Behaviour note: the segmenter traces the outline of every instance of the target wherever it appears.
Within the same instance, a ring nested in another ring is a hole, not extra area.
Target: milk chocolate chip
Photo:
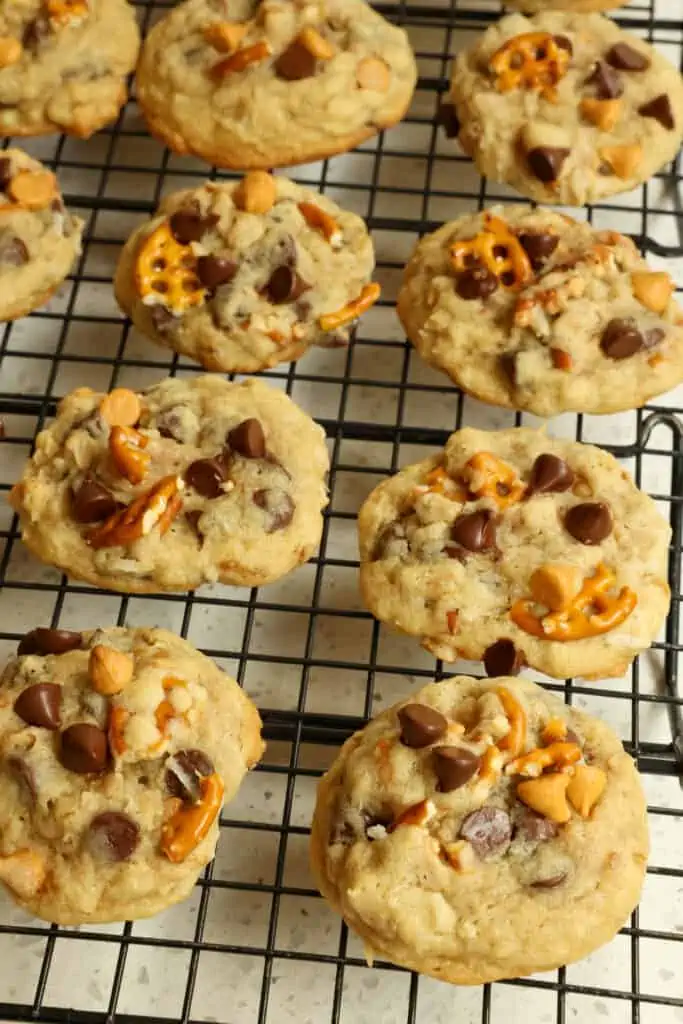
[[[675,129],[675,121],[672,107],[669,98],[666,94],[661,94],[639,108],[638,113],[642,116],[655,119],[666,129],[671,130]]]
[[[80,484],[73,492],[72,503],[72,516],[78,523],[91,523],[98,522],[114,514],[120,506],[109,490],[97,481],[94,477],[87,475]]]
[[[534,462],[530,475],[528,487],[528,494],[556,492],[563,492],[569,489],[574,482],[575,474],[566,462],[558,456],[548,453],[542,453]]]
[[[99,859],[116,863],[128,860],[136,850],[140,839],[140,828],[127,814],[112,811],[101,813],[94,817],[90,823],[87,844],[92,854]]]
[[[203,286],[212,291],[220,286],[229,282],[234,278],[239,268],[237,263],[227,258],[206,255],[199,257],[197,264],[197,275]]]
[[[222,486],[227,477],[227,468],[223,459],[219,456],[197,460],[190,464],[185,472],[185,483],[205,498],[212,499],[223,494]]]
[[[461,826],[460,836],[470,842],[479,857],[484,858],[501,854],[507,849],[511,840],[511,824],[509,815],[503,809],[485,806],[467,815]]]
[[[171,231],[177,242],[184,244],[199,241],[205,232],[211,229],[217,222],[219,218],[213,214],[203,219],[197,212],[186,210],[179,210],[172,215],[169,222]]]
[[[465,785],[478,771],[480,764],[480,757],[466,748],[455,746],[439,746],[433,752],[433,767],[438,780],[438,789],[442,792],[451,792]]]
[[[166,764],[165,782],[167,790],[174,796],[179,798],[188,803],[197,803],[201,798],[201,779],[214,774],[214,767],[212,761],[203,751],[196,749],[185,749],[179,751],[167,759]]]
[[[600,346],[604,354],[609,358],[620,360],[631,356],[643,349],[646,345],[644,337],[637,328],[635,322],[632,318],[616,318],[609,321],[601,336]]]
[[[26,634],[19,643],[17,654],[22,655],[40,654],[38,655],[61,654],[80,648],[82,641],[81,633],[63,630],[39,627]]]
[[[96,726],[86,723],[79,723],[69,727],[61,734],[61,742],[60,761],[65,768],[77,774],[101,773],[106,768],[108,759],[108,751],[107,738],[105,732]]]
[[[492,511],[481,509],[474,512],[458,515],[451,528],[451,537],[459,545],[469,551],[476,552],[488,550],[495,545],[495,525]]]
[[[605,56],[607,63],[616,69],[633,72],[645,70],[650,67],[650,60],[644,55],[626,43],[619,43],[612,46]]]
[[[564,525],[568,532],[579,542],[589,546],[600,544],[607,537],[611,534],[613,527],[612,515],[608,505],[601,502],[589,502],[576,505],[568,510],[564,518]]]
[[[525,664],[524,654],[516,648],[512,640],[505,638],[501,638],[485,649],[483,660],[486,672],[489,677],[508,676],[516,676]]]
[[[14,702],[14,711],[23,721],[29,725],[56,731],[60,727],[62,690],[60,685],[49,683],[41,683],[30,686],[21,693]]]
[[[534,176],[541,182],[546,183],[556,181],[561,173],[562,167],[570,152],[569,148],[557,147],[542,147],[532,148],[527,154],[527,160],[529,168]]]
[[[611,99],[620,97],[623,92],[623,84],[619,76],[616,71],[603,61],[598,61],[595,66],[594,70],[586,81],[586,84],[595,86],[596,99]]]
[[[293,301],[300,297],[305,291],[310,290],[311,285],[304,281],[290,265],[280,265],[273,271],[264,290],[271,303],[276,304],[282,304]]]
[[[457,138],[460,130],[460,124],[454,104],[445,100],[440,104],[437,114],[436,123],[443,128],[445,136],[449,139],[453,139]]]
[[[5,191],[13,177],[11,160],[7,157],[2,157],[0,160],[0,191]]]
[[[515,823],[515,837],[528,842],[544,842],[553,838],[558,834],[559,826],[554,822],[524,806],[520,811]]]
[[[534,232],[521,232],[518,237],[519,242],[527,254],[534,270],[539,270],[556,249],[559,242],[559,237],[550,233]]]
[[[456,278],[455,290],[460,297],[467,300],[485,299],[498,289],[498,278],[484,266],[474,266],[459,273]]]
[[[288,81],[297,81],[314,76],[317,68],[317,57],[300,42],[295,39],[283,52],[274,64],[276,75]]]
[[[272,533],[282,529],[289,525],[294,515],[296,506],[290,495],[278,488],[269,488],[256,490],[253,495],[254,504],[265,511],[267,515],[265,529],[267,533]]]
[[[266,448],[264,431],[258,419],[250,418],[243,421],[229,432],[226,439],[229,447],[233,450],[247,458],[261,458],[265,456]]]
[[[428,746],[436,741],[447,731],[448,723],[445,717],[435,709],[426,705],[415,703],[411,703],[402,707],[398,712],[398,718],[401,730],[400,735],[401,741],[404,745],[416,749]]]

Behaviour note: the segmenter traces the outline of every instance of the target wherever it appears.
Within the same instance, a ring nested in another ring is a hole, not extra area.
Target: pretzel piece
[[[157,526],[161,536],[168,530],[173,520],[182,507],[182,498],[180,492],[185,487],[182,478],[171,475],[161,479],[148,491],[142,494],[124,509],[118,511],[86,535],[87,542],[95,549],[118,546],[126,546],[147,535]]]
[[[559,45],[556,37],[549,33],[541,32],[532,32],[518,35],[506,41],[492,56],[489,61],[489,66],[496,76],[495,84],[498,91],[507,92],[517,88],[533,89],[552,96],[556,84],[567,72],[571,57],[571,50]]]
[[[507,289],[518,290],[534,277],[529,258],[518,239],[509,229],[506,223],[499,217],[486,213],[484,217],[484,227],[473,239],[455,241],[450,247],[449,252],[451,263],[455,271],[459,273],[478,265],[483,265],[496,277],[500,285]]]
[[[179,243],[173,236],[168,219],[155,229],[142,243],[138,251],[134,272],[136,290],[145,305],[161,304],[176,316],[180,316],[188,309],[203,303],[207,294],[197,276],[197,259],[190,245]]]
[[[492,498],[500,508],[506,508],[518,502],[525,494],[525,487],[513,468],[490,452],[478,452],[467,461],[462,474],[472,494],[479,498],[488,497]]]
[[[87,0],[46,0],[46,7],[48,15],[51,21],[57,24],[65,24],[72,20],[81,19],[87,16],[89,9]]]
[[[581,757],[581,750],[577,743],[556,741],[545,747],[534,749],[508,763],[505,770],[508,775],[521,775],[527,777],[539,777],[546,768],[553,767],[560,769],[576,763]]]
[[[463,502],[467,501],[467,492],[458,481],[453,479],[448,473],[443,466],[437,466],[428,473],[423,484],[417,485],[415,489],[418,494],[425,494],[429,493],[442,495],[453,501]]]
[[[222,805],[224,788],[221,778],[216,773],[200,778],[200,799],[198,803],[188,806],[182,804],[162,826],[161,839],[161,850],[172,863],[179,863],[185,860],[205,837],[216,818]]]
[[[516,758],[523,748],[526,736],[526,714],[522,705],[512,694],[509,690],[503,687],[498,687],[495,691],[501,703],[510,724],[510,731],[498,741],[498,748],[511,758]]]
[[[124,730],[129,718],[129,712],[123,707],[119,705],[111,706],[108,727],[108,740],[111,751],[116,755],[121,756],[127,748],[124,737]]]
[[[374,305],[380,297],[381,290],[378,283],[369,283],[363,287],[359,296],[340,309],[335,312],[321,315],[318,322],[321,329],[325,332],[329,332],[347,324],[356,319]]]
[[[148,443],[148,438],[140,433],[132,427],[116,425],[112,427],[109,438],[109,451],[116,468],[130,483],[137,484],[143,481],[149,467],[150,455],[144,451]]]
[[[539,616],[534,611],[535,604],[532,599],[522,598],[514,603],[510,612],[511,619],[525,632],[541,638],[563,642],[574,641],[603,634],[617,627],[632,613],[637,603],[637,595],[626,585],[615,596],[608,593],[615,586],[616,574],[601,563],[593,576],[585,580],[580,592],[564,610]]]
[[[320,232],[333,248],[338,248],[342,241],[342,236],[337,223],[333,217],[319,207],[312,203],[306,202],[302,202],[297,205],[300,212],[309,226],[314,230]]]
[[[271,55],[271,49],[268,43],[263,40],[237,50],[225,59],[214,65],[211,69],[211,76],[219,82],[228,75],[246,70],[250,65],[260,63]]]

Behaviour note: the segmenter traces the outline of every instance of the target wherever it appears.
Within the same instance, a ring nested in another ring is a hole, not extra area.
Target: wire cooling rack
[[[509,190],[480,181],[471,164],[434,124],[440,96],[446,91],[449,57],[499,14],[497,3],[384,3],[377,8],[408,29],[419,60],[421,81],[407,121],[350,154],[291,172],[365,217],[374,233],[384,300],[363,318],[351,349],[312,351],[296,365],[278,367],[267,375],[325,426],[332,456],[331,497],[319,556],[288,578],[260,591],[207,586],[191,596],[122,597],[73,583],[32,559],[22,547],[9,507],[0,506],[0,656],[11,654],[21,633],[39,623],[83,629],[108,624],[159,624],[180,632],[234,674],[262,709],[269,746],[264,760],[225,812],[217,854],[188,901],[146,922],[76,929],[51,927],[29,918],[0,897],[0,1020],[119,1024],[218,1021],[228,1024],[403,1024],[520,1024],[574,1021],[625,1024],[679,1024],[683,1019],[683,806],[679,780],[683,763],[682,702],[677,694],[683,458],[683,389],[634,412],[607,417],[562,416],[551,423],[550,432],[603,444],[616,454],[657,501],[674,528],[669,568],[674,601],[665,633],[623,680],[545,684],[613,725],[637,760],[648,795],[653,850],[641,906],[613,943],[576,965],[527,980],[459,990],[382,964],[367,969],[361,946],[315,893],[307,866],[307,836],[317,779],[343,740],[370,715],[427,681],[447,674],[412,639],[393,636],[363,611],[358,595],[355,513],[371,488],[401,465],[425,456],[463,423],[493,428],[537,421],[467,399],[421,362],[406,343],[392,309],[403,264],[419,236],[444,220],[489,203],[521,200]],[[8,489],[60,396],[74,387],[146,386],[170,373],[190,376],[197,368],[146,342],[119,316],[110,281],[120,244],[165,192],[198,184],[208,173],[201,162],[173,156],[148,137],[132,98],[116,125],[87,142],[52,137],[24,143],[26,149],[56,168],[70,207],[89,220],[84,250],[72,278],[45,310],[0,330],[0,406],[7,437],[0,451],[0,488]],[[680,170],[671,166],[641,189],[573,215],[632,234],[656,266],[664,264],[683,285],[683,217]],[[618,18],[680,65],[683,39],[681,0],[636,1]],[[169,5],[138,2],[144,28]],[[448,668],[476,672],[479,664]]]

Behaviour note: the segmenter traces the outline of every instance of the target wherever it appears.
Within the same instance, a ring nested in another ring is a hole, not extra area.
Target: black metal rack
[[[482,423],[483,409],[421,365],[390,317],[401,268],[417,237],[458,212],[521,197],[477,178],[471,164],[434,124],[440,97],[446,90],[450,55],[501,13],[493,0],[445,0],[431,4],[399,0],[375,6],[409,30],[418,56],[421,81],[405,125],[362,146],[354,155],[291,171],[360,212],[374,232],[383,297],[380,308],[363,318],[353,347],[273,370],[267,379],[285,389],[325,426],[331,450],[330,502],[319,556],[286,583],[258,591],[206,588],[197,593],[141,599],[97,592],[37,567],[22,551],[14,517],[0,512],[0,655],[9,654],[21,632],[39,622],[71,626],[155,622],[174,627],[231,670],[261,706],[270,749],[223,817],[217,859],[206,871],[188,904],[150,922],[78,930],[50,927],[0,908],[0,1020],[122,1024],[218,1020],[232,1024],[282,1024],[290,1019],[337,1024],[439,1024],[443,1020],[498,1022],[573,1020],[666,1024],[683,1020],[683,874],[682,835],[683,701],[677,690],[683,521],[683,412],[661,399],[624,418],[563,417],[559,430],[578,439],[596,439],[625,462],[643,488],[652,491],[673,525],[669,575],[674,600],[664,636],[623,681],[544,683],[616,725],[645,777],[654,843],[643,904],[606,953],[551,974],[473,990],[456,990],[379,963],[370,975],[359,944],[317,898],[305,868],[305,847],[315,782],[341,742],[379,707],[447,671],[410,644],[392,638],[360,607],[355,591],[354,517],[360,500],[383,475],[443,444],[450,431],[467,422]],[[199,183],[208,173],[200,162],[174,157],[147,136],[132,98],[116,125],[86,143],[55,137],[22,143],[59,173],[69,207],[89,219],[83,254],[62,296],[27,320],[0,328],[0,409],[7,435],[0,453],[0,490],[7,490],[60,395],[83,382],[103,389],[118,383],[148,384],[170,373],[193,374],[198,368],[139,339],[112,303],[110,280],[119,247],[138,218],[152,212],[162,192]],[[629,232],[652,258],[681,259],[669,267],[683,286],[683,174],[677,164],[633,194],[591,207],[587,216]],[[681,60],[683,23],[675,1],[637,0],[616,19]],[[143,26],[172,4],[136,0]],[[80,977],[100,952],[103,965],[98,983]],[[530,421],[530,417],[488,411],[501,426]],[[654,463],[668,482],[649,486]],[[144,976],[159,991],[145,999]],[[28,600],[32,619],[18,621]],[[14,955],[20,968],[4,969]]]

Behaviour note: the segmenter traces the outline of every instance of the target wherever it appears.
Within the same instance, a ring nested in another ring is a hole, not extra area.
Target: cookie
[[[135,67],[140,41],[133,7],[124,0],[13,0],[0,8],[0,135],[27,136],[58,132],[86,138],[116,118],[127,97],[125,77]]]
[[[362,0],[293,0],[284,4],[275,0],[184,0],[151,30],[144,43],[137,75],[137,97],[151,132],[177,153],[190,153],[216,165],[243,170],[264,169],[308,162],[346,151],[402,119],[410,103],[417,79],[416,63],[405,32],[389,23]]]
[[[473,47],[459,54],[455,61],[450,96],[460,122],[460,143],[475,161],[480,172],[495,181],[507,183],[538,202],[580,205],[631,189],[644,182],[675,157],[683,136],[683,80],[677,70],[654,48],[599,14],[546,11],[528,18],[514,13],[491,26]]]
[[[370,282],[374,264],[373,246],[363,221],[315,191],[261,171],[253,171],[238,183],[212,183],[167,197],[155,217],[138,228],[125,245],[116,271],[115,290],[120,306],[142,332],[152,340],[191,357],[208,369],[229,372],[252,372],[300,357],[311,344],[346,345],[354,321],[379,298],[379,285]]]
[[[19,515],[23,542],[43,561],[94,585],[129,594],[193,589],[208,581],[253,587],[276,580],[306,560],[317,550],[322,530],[322,510],[327,503],[326,476],[328,457],[323,431],[282,392],[255,380],[232,384],[216,376],[168,379],[138,394],[122,387],[103,395],[82,387],[61,401],[55,422],[38,436],[35,452],[8,499]]]
[[[506,7],[516,9],[526,13],[531,14],[554,10],[587,13],[615,9],[626,4],[629,0],[506,0]]]
[[[636,768],[615,734],[604,723],[565,705],[536,685],[507,678],[484,681],[456,675],[424,688],[410,699],[383,712],[347,742],[320,783],[311,836],[311,861],[320,892],[364,941],[369,954],[451,983],[472,985],[550,970],[584,957],[613,937],[638,902],[648,855],[646,804]]]
[[[666,576],[670,527],[613,456],[596,447],[547,437],[544,432],[521,428],[492,432],[465,428],[451,435],[442,453],[409,466],[375,488],[359,512],[360,580],[365,604],[378,619],[421,640],[424,647],[448,662],[460,657],[484,661],[490,675],[513,675],[525,664],[557,678],[621,675],[638,652],[645,650],[657,635],[668,611],[670,594]]]
[[[55,176],[40,163],[19,149],[8,149],[0,152],[0,321],[8,321],[24,316],[45,303],[65,279],[81,249],[83,222],[66,211]]]
[[[683,313],[672,297],[675,286],[666,272],[651,270],[628,238],[614,231],[601,231],[548,209],[529,209],[517,205],[463,216],[422,239],[408,264],[396,306],[408,336],[426,362],[446,373],[459,387],[486,402],[528,411],[546,417],[569,411],[607,413],[638,407],[683,380]]]
[[[220,806],[234,797],[244,775],[263,754],[258,711],[236,683],[184,640],[162,629],[104,629],[86,633],[40,628],[26,634],[0,680],[0,879],[20,906],[45,920],[72,925],[147,917],[188,896],[202,868],[212,859],[218,838]]]

